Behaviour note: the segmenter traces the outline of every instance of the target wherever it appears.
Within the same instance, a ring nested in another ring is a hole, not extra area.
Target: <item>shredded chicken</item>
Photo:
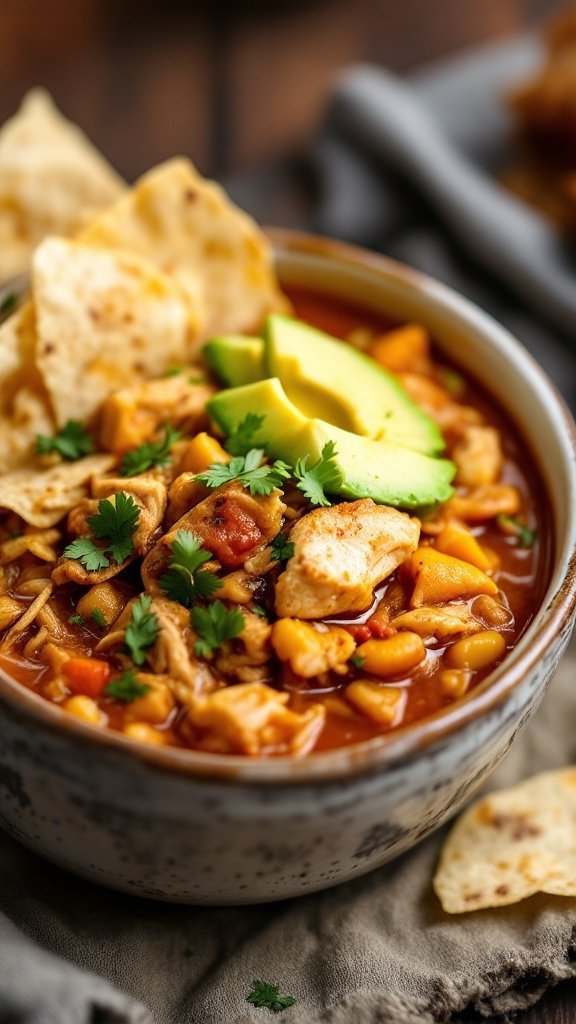
[[[254,756],[265,753],[302,755],[312,748],[322,728],[325,717],[325,709],[320,705],[312,705],[303,713],[297,713],[288,708],[289,694],[279,692],[259,682],[254,682],[225,688],[196,702],[190,710],[190,721],[203,735],[199,745],[203,749],[225,753],[239,753]]]
[[[309,619],[320,618],[346,611],[365,610],[372,601],[374,587],[393,572],[417,547],[420,531],[418,521],[390,507],[376,505],[370,498],[315,510],[298,521],[291,531],[290,539],[294,546],[294,554],[276,585],[276,610],[279,616]]]
[[[233,641],[227,643],[222,651],[215,660],[216,667],[219,673],[243,682],[263,681],[271,675],[270,669],[266,667],[272,655],[272,648],[270,642],[272,628],[266,620],[259,616],[243,610],[244,627],[240,635]]]

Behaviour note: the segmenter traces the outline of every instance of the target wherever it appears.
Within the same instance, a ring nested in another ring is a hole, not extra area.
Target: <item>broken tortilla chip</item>
[[[33,304],[27,303],[0,326],[0,435],[2,442],[0,446],[0,474],[23,464],[33,452],[37,433],[53,433],[54,423],[47,396],[33,361],[36,334]]]
[[[129,253],[99,249],[63,239],[49,238],[42,243],[34,254],[32,266],[32,288],[36,317],[36,362],[51,402],[57,425],[62,428],[69,419],[87,422],[110,393],[131,384],[162,375],[170,365],[186,362],[197,341],[198,322],[193,304],[176,283],[147,261]]]
[[[434,888],[446,912],[454,914],[485,908],[513,904],[538,892],[567,896],[576,896],[576,767],[541,773],[513,788],[493,793],[476,802],[460,817],[444,844],[434,882]]]
[[[39,528],[46,528],[54,525],[88,494],[88,486],[93,476],[104,473],[114,465],[114,457],[106,454],[90,455],[73,463],[63,462],[43,470],[24,468],[5,475],[0,479],[0,508],[13,511],[28,523]]]
[[[203,339],[217,333],[257,330],[268,311],[288,309],[287,300],[280,290],[274,270],[270,245],[254,221],[234,205],[216,183],[203,179],[187,159],[175,158],[145,174],[129,192],[113,206],[102,213],[81,235],[81,241],[90,244],[133,252],[153,262],[182,286],[200,306]]]
[[[0,132],[0,280],[4,281],[21,273],[28,267],[33,249],[48,234],[73,234],[80,230],[97,212],[116,201],[127,186],[77,126],[62,116],[45,90],[36,89],[27,94],[17,114],[5,123]]]

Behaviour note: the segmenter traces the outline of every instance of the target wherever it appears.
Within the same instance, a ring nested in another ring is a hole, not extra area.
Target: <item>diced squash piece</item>
[[[408,569],[415,581],[415,585],[409,607],[416,608],[429,604],[438,604],[461,598],[473,597],[482,594],[494,595],[498,593],[498,588],[493,580],[480,570],[469,563],[442,553],[431,547],[420,547],[409,559]]]
[[[447,523],[438,535],[434,545],[437,550],[460,560],[471,564],[486,573],[491,567],[491,562],[474,536],[466,526],[457,522],[452,521]]]
[[[416,323],[404,325],[375,338],[368,347],[368,354],[393,373],[404,372],[426,373],[431,371],[430,358],[430,339],[427,329],[422,325]]]
[[[229,462],[231,457],[217,440],[205,432],[201,432],[188,442],[182,456],[179,468],[180,473],[187,472],[198,474],[202,473],[215,463],[222,464]]]
[[[69,713],[83,721],[92,725],[103,726],[107,724],[107,717],[92,698],[84,695],[76,695],[67,699],[62,706]]]

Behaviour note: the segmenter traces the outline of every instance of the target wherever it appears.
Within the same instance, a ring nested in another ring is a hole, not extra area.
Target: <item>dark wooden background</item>
[[[556,0],[267,0],[156,0],[154,4],[139,0],[0,0],[0,122],[14,111],[23,93],[34,84],[46,85],[67,115],[79,123],[122,174],[131,180],[153,164],[177,153],[188,153],[204,173],[220,177],[257,168],[270,161],[289,160],[303,150],[316,129],[331,82],[338,70],[357,60],[374,61],[400,71],[488,41],[506,37],[535,24],[564,5]],[[576,1020],[576,983],[567,983],[547,995],[533,1011],[515,1017],[517,1024],[573,1024]],[[290,205],[283,199],[277,222],[290,220]]]

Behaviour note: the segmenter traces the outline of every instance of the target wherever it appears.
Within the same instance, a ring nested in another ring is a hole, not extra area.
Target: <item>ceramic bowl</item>
[[[79,722],[7,678],[0,679],[0,818],[4,828],[27,846],[60,865],[97,882],[135,894],[180,902],[226,904],[275,900],[326,888],[379,867],[432,831],[468,800],[500,761],[537,706],[568,641],[576,599],[575,554],[576,477],[573,421],[547,377],[516,340],[490,317],[446,287],[395,262],[332,242],[284,232],[273,232],[279,272],[285,284],[310,286],[396,317],[425,322],[442,349],[489,389],[515,422],[542,474],[553,533],[550,579],[544,599],[528,629],[502,666],[465,698],[429,718],[386,737],[300,760],[281,758],[260,761],[145,746]]]

